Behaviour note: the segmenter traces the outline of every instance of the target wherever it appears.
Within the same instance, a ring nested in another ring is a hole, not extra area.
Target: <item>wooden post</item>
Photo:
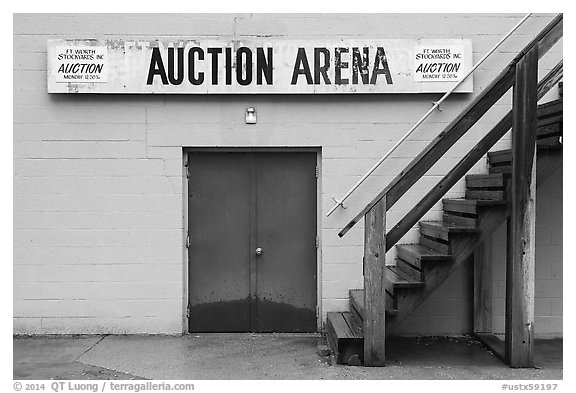
[[[372,208],[366,213],[365,218],[364,270],[364,293],[365,315],[363,321],[364,345],[364,366],[385,366],[385,276],[386,224],[386,195]]]
[[[492,333],[492,240],[490,235],[476,250],[473,256],[474,260],[474,333]]]
[[[512,158],[511,213],[508,228],[508,248],[506,286],[506,359],[510,367],[533,367],[534,302],[535,256],[535,232],[536,160],[537,106],[537,84],[538,50],[535,46],[516,65],[516,78],[513,97]]]

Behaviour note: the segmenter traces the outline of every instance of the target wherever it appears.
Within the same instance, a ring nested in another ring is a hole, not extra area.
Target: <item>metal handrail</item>
[[[330,209],[326,215],[328,218],[339,206],[343,206],[344,201],[382,164],[423,122],[433,113],[435,109],[439,107],[441,103],[447,99],[483,62],[511,35],[533,14],[529,12],[482,57],[466,74],[463,78],[452,87],[448,92],[443,95],[441,99],[435,102],[431,109],[426,112],[412,127],[364,176],[339,200],[335,197],[331,198],[337,203]]]

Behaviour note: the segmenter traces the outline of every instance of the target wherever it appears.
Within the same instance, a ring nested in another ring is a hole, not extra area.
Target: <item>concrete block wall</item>
[[[535,337],[557,337],[563,335],[563,179],[563,171],[560,167],[541,185],[537,188],[536,199],[536,251],[535,274]],[[505,274],[506,252],[506,224],[503,224],[493,235],[493,250],[492,254],[493,268],[493,332],[498,335],[505,335],[505,303],[506,291]]]
[[[184,330],[185,298],[184,205],[183,146],[313,146],[322,148],[321,177],[321,312],[348,309],[348,289],[362,287],[362,223],[341,240],[337,231],[387,183],[483,89],[515,55],[554,15],[536,14],[474,74],[474,94],[455,94],[347,201],[347,210],[339,210],[328,219],[324,215],[333,204],[332,196],[341,196],[410,128],[440,95],[256,95],[252,96],[48,95],[46,88],[46,40],[53,38],[169,39],[187,37],[231,39],[260,36],[297,39],[326,38],[471,38],[475,62],[523,16],[518,14],[346,15],[257,15],[202,15],[16,14],[14,18],[14,333],[180,333]],[[453,147],[389,213],[387,225],[390,229],[475,143],[510,107],[510,95],[506,95],[462,140]],[[468,297],[466,288],[456,285],[446,296],[436,295],[430,301],[450,302]],[[540,72],[545,74],[563,54],[560,45],[542,60]],[[258,110],[258,125],[245,125],[244,110],[251,105]],[[420,311],[430,320],[442,316],[434,303]],[[430,323],[421,333],[449,332],[446,326]],[[441,215],[439,203],[424,218],[437,219]],[[418,242],[416,228],[407,234],[402,242]],[[456,185],[447,196],[462,196],[463,183]],[[467,276],[465,269],[448,280],[446,286]],[[485,172],[487,163],[481,159],[472,172]],[[393,250],[387,260],[394,261]],[[498,146],[509,143],[505,138]]]

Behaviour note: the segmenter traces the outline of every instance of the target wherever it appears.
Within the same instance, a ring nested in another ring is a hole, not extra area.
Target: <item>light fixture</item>
[[[246,108],[245,116],[245,120],[246,124],[256,124],[257,122],[257,118],[256,111],[254,107],[250,107]]]

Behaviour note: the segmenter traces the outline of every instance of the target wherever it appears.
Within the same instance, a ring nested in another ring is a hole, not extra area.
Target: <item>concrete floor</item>
[[[143,379],[123,373],[101,367],[95,367],[78,361],[80,356],[91,349],[103,340],[104,336],[81,336],[77,337],[65,336],[53,336],[49,337],[21,337],[13,339],[13,378],[21,380],[27,379],[38,380],[50,379],[69,380],[110,380]]]
[[[100,336],[78,337],[14,337],[14,379],[176,379],[188,380],[209,379],[510,379],[514,380],[529,379],[549,380],[562,378],[562,340],[536,340],[536,360],[537,369],[510,369],[471,337],[445,338],[392,338],[387,341],[388,366],[384,368],[372,368],[332,365],[317,354],[318,337],[306,335],[212,334],[208,335],[164,336]]]

